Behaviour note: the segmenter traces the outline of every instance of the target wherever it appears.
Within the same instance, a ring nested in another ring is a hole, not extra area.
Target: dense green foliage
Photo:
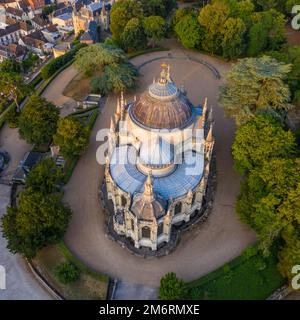
[[[220,300],[228,299],[233,300],[243,300],[258,299],[262,300],[267,298],[277,289],[284,284],[284,280],[276,268],[277,261],[277,247],[272,248],[269,256],[265,258],[256,246],[247,248],[241,255],[222,267],[201,278],[186,284],[186,293],[185,298],[197,300],[201,299]]]
[[[284,115],[284,112],[289,109],[290,93],[288,86],[284,82],[292,67],[267,56],[259,58],[248,58],[240,60],[231,70],[227,75],[227,79],[226,84],[220,89],[220,104],[224,107],[226,115],[233,117],[238,125],[245,123],[253,118],[257,114],[261,112],[268,112],[280,116]]]
[[[184,283],[181,279],[177,278],[176,274],[172,272],[170,272],[161,278],[159,292],[159,298],[163,300],[179,300],[183,298],[184,296]]]
[[[69,158],[80,155],[83,153],[87,146],[89,137],[89,129],[82,125],[76,118],[69,116],[71,117],[61,118],[59,119],[57,131],[53,138],[54,144],[60,146],[60,152],[64,157]]]
[[[236,168],[241,172],[245,173],[236,207],[237,212],[242,220],[254,229],[260,241],[259,246],[264,254],[268,254],[270,248],[276,239],[283,238],[283,244],[279,253],[279,269],[283,276],[292,278],[291,270],[294,264],[299,262],[300,250],[299,242],[300,216],[300,159],[297,154],[296,143],[296,137],[289,131],[285,131],[281,124],[269,115],[260,115],[238,128],[232,149]]]
[[[19,100],[26,95],[30,91],[28,86],[24,83],[22,76],[17,73],[7,72],[1,72],[0,83],[0,90],[1,94],[0,97],[0,104],[13,100],[16,106],[18,111],[19,111]]]
[[[29,258],[36,256],[37,251],[47,245],[60,242],[67,228],[71,215],[71,210],[63,205],[61,202],[61,195],[55,194],[51,194],[45,195],[39,192],[33,191],[29,188],[21,193],[19,199],[18,207],[8,207],[7,212],[2,218],[2,225],[3,235],[8,241],[7,248],[13,253],[19,252]]]
[[[152,40],[152,44],[161,39],[165,35],[166,27],[166,23],[165,19],[176,5],[176,0],[142,0],[138,1],[134,0],[120,0],[113,4],[110,15],[110,29],[113,35],[112,40],[128,52],[141,50],[147,46],[147,39],[144,34],[146,34],[148,38]],[[152,19],[146,19],[150,17]]]
[[[55,163],[52,158],[45,158],[40,161],[29,173],[26,179],[26,187],[33,191],[38,192],[45,195],[59,191],[59,185],[63,179],[63,173],[61,168],[57,167]]]
[[[229,59],[234,59],[243,55],[256,56],[265,50],[275,49],[279,49],[285,41],[284,32],[284,28],[286,20],[284,14],[271,7],[262,9],[260,6],[256,6],[251,0],[215,0],[207,4],[200,10],[190,7],[178,9],[173,17],[172,23],[174,32],[179,40],[185,47],[198,49],[206,51],[210,53],[217,54]],[[190,39],[197,39],[197,41],[190,41]],[[191,31],[185,33],[184,30]]]
[[[143,23],[144,31],[146,35],[153,43],[153,47],[155,46],[156,42],[160,41],[165,35],[166,31],[166,23],[164,19],[162,17],[158,16],[150,16],[144,18]]]
[[[132,19],[128,21],[122,33],[121,38],[121,44],[124,50],[128,51],[126,52],[131,52],[140,50],[146,47],[147,43],[147,38],[144,29],[142,21],[140,18],[132,18]]]
[[[70,262],[65,262],[67,263],[62,263],[55,267],[54,273],[56,277],[61,283],[65,284],[72,283],[76,281],[80,278],[80,271],[74,264]]]
[[[294,105],[299,108],[300,106],[300,46],[293,46],[291,47],[283,47],[281,51],[270,51],[266,52],[266,54],[282,62],[287,64],[291,64],[292,67],[289,73],[286,81],[290,88],[292,95],[292,100]]]
[[[179,40],[180,40],[184,47],[189,48],[199,48],[204,36],[204,31],[199,24],[197,20],[197,15],[194,13],[196,12],[192,12],[188,14],[179,19],[178,23],[176,23],[175,28],[175,32]],[[177,18],[179,18],[178,15]]]
[[[102,93],[100,94],[105,95],[112,91],[117,92],[134,87],[138,74],[136,69],[128,60],[124,52],[119,48],[110,44],[95,44],[82,49],[77,53],[74,65],[80,71],[86,74],[90,75],[94,73],[102,75],[98,76],[95,76],[91,82],[92,91]]]
[[[52,60],[44,66],[41,70],[41,74],[44,80],[48,79],[51,76],[57,71],[69,62],[74,58],[77,52],[77,51],[86,46],[85,44],[78,44],[73,48],[69,51],[63,55]]]
[[[260,115],[239,128],[236,134],[234,142],[232,146],[232,152],[235,162],[236,169],[241,173],[248,172],[258,166],[262,165],[264,161],[273,158],[283,158],[288,157],[295,153],[296,147],[295,137],[291,131],[285,131],[280,124],[272,116],[265,114],[267,115]]]
[[[59,117],[59,110],[51,103],[45,99],[41,97],[33,95],[30,98],[19,117],[18,123],[19,127],[19,133],[21,137],[28,142],[32,144],[37,144],[39,145],[49,143],[51,142],[53,134],[56,132],[57,124]]]

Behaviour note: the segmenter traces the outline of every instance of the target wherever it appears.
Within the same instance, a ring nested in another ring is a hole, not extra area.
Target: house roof
[[[6,7],[6,13],[7,13],[11,14],[15,16],[22,17],[23,13],[24,13],[23,11],[12,7],[8,7],[7,9]]]
[[[35,15],[31,20],[36,24],[40,26],[41,27],[43,27],[47,25],[49,23],[44,19],[43,19],[41,15]]]
[[[40,30],[38,30],[26,36],[22,37],[21,38],[25,45],[32,47],[40,48],[40,47],[46,43],[47,43],[47,41],[44,36]]]

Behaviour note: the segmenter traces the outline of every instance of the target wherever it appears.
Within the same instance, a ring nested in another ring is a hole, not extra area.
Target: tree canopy
[[[181,18],[175,26],[175,32],[177,37],[183,45],[184,47],[189,48],[199,48],[204,36],[204,31],[199,24],[197,20],[197,16],[193,13],[188,13],[190,14],[185,15]]]
[[[227,83],[220,89],[219,103],[224,107],[226,115],[233,117],[238,125],[245,123],[253,118],[258,112],[269,112],[277,115],[284,112],[290,108],[290,92],[288,87],[284,81],[291,69],[291,65],[287,65],[267,56],[259,58],[246,58],[239,61],[226,76]]]
[[[22,76],[16,73],[6,72],[1,72],[0,83],[0,92],[2,93],[0,96],[0,101],[1,103],[5,102],[5,104],[8,100],[12,100],[15,102],[18,112],[19,110],[19,100],[29,92],[29,88],[24,82]]]
[[[30,97],[30,98],[19,117],[19,135],[29,143],[41,145],[42,144],[50,143],[53,135],[56,131],[57,126],[57,122],[59,118],[59,110],[51,103],[45,99],[38,96],[34,95]]]
[[[145,48],[147,44],[147,40],[145,32],[143,27],[142,20],[139,18],[131,18],[133,19],[129,20],[125,27],[120,39],[122,47],[128,52],[132,52],[140,50]]]
[[[59,185],[63,179],[63,174],[62,169],[58,167],[55,163],[51,157],[43,159],[31,170],[26,178],[26,188],[27,188],[33,191],[38,192],[45,195],[59,191]]]
[[[128,22],[133,18],[141,18],[143,15],[142,5],[139,1],[131,0],[121,0],[114,3],[111,9],[110,16],[110,29],[113,35],[114,41],[120,42],[121,37],[122,33]]]
[[[170,272],[161,278],[159,292],[159,298],[165,300],[178,300],[183,299],[184,295],[184,283],[181,279],[177,278],[176,274],[174,272]]]
[[[3,236],[7,239],[8,243],[7,248],[13,253],[17,252],[23,254],[28,258],[32,258],[36,255],[37,251],[47,245],[59,242],[63,237],[68,225],[71,215],[71,210],[60,202],[62,196],[55,194],[45,195],[38,192],[32,192],[29,188],[20,194],[20,196],[18,208],[10,207],[7,209],[7,213],[2,218],[2,224]]]
[[[150,38],[153,42],[153,46],[157,42],[161,40],[164,36],[166,32],[166,23],[164,19],[162,17],[158,16],[150,16],[144,18],[143,23],[145,33],[149,39]]]
[[[266,161],[260,166],[250,171],[248,177],[243,183],[241,193],[238,199],[237,206],[237,211],[241,218],[255,230],[260,240],[260,246],[264,251],[268,250],[276,238],[280,236],[282,230],[298,221],[299,215],[296,210],[289,210],[291,203],[289,194],[295,190],[300,182],[300,159],[286,158],[271,158]]]
[[[80,50],[76,56],[75,66],[78,70],[87,74],[100,73],[100,76],[96,75],[91,82],[91,87],[93,92],[98,92],[106,96],[110,91],[118,92],[134,86],[138,75],[137,69],[129,62],[123,50],[122,50],[114,45],[108,44],[94,44],[96,45],[91,45]]]
[[[254,119],[248,122],[237,130],[234,142],[232,146],[232,152],[235,163],[235,166],[238,171],[242,173],[247,172],[261,165],[263,162],[275,157],[280,158],[288,157],[294,154],[296,149],[296,144],[295,137],[291,131],[285,131],[282,127],[280,123],[275,120],[272,116],[266,114],[256,116]]]
[[[89,136],[89,131],[86,127],[81,124],[79,120],[78,120],[73,117],[69,116],[69,117],[59,119],[57,131],[53,138],[54,144],[59,146],[60,152],[64,157],[69,158],[81,155],[87,147]]]

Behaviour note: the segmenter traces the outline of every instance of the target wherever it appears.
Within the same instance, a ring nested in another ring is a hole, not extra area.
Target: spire
[[[152,178],[152,173],[153,172],[149,171],[147,178],[144,185],[144,190],[143,195],[144,199],[150,202],[153,201],[154,197],[153,187]]]
[[[206,96],[203,107],[202,115],[205,117],[207,110],[207,98]]]
[[[121,103],[120,101],[121,105],[121,108],[125,107],[124,106],[124,98],[123,91],[121,91]]]
[[[115,131],[115,127],[114,122],[112,117],[111,119],[110,128],[110,132],[114,133]]]
[[[117,103],[116,114],[120,115],[121,113],[121,108],[119,99],[118,98]]]
[[[137,100],[137,98],[135,94],[134,96],[134,102],[138,101]]]
[[[212,142],[213,140],[213,134],[212,133],[213,129],[213,125],[211,123],[210,126],[209,131],[206,137],[206,142]]]
[[[209,111],[208,119],[209,123],[213,123],[214,122],[213,115],[213,111],[212,106]]]

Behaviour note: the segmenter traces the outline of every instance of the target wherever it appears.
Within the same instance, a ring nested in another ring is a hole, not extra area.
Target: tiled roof
[[[22,17],[23,13],[23,11],[15,8],[9,7],[7,8],[6,9],[6,13],[13,14],[11,15]]]

